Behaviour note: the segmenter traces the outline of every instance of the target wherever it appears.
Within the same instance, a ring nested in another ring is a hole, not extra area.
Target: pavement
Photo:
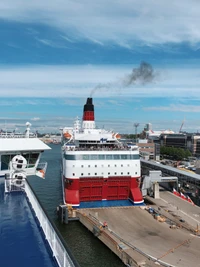
[[[192,204],[188,201],[184,200],[168,191],[162,190],[164,191],[160,191],[160,199],[155,199],[147,197],[154,203],[153,207],[154,206],[160,207],[168,211],[173,214],[179,218],[184,220],[185,221],[192,227],[195,229],[199,229],[200,231],[200,207]]]
[[[184,224],[193,230],[197,229],[197,224],[200,224],[200,208],[189,203],[190,202],[185,201],[169,192],[165,191],[160,192],[160,199],[150,199],[155,203],[150,206],[162,212],[166,214],[165,215],[171,218],[165,222],[160,222],[153,218],[155,217],[142,207],[123,207],[102,208],[84,209],[85,216],[93,216],[98,221],[102,223],[106,222],[110,233],[116,235],[122,239],[125,243],[135,247],[147,254],[173,266],[179,266],[183,267],[194,266],[200,266],[199,256],[200,246],[200,237],[192,231],[188,231],[186,227],[179,227],[175,229],[170,228],[174,218],[179,223],[181,218],[186,221]]]

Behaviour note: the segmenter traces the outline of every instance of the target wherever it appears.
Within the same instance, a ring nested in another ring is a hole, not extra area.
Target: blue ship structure
[[[47,163],[40,163],[41,152],[51,149],[34,135],[30,133],[30,124],[26,123],[27,128],[25,134],[18,134],[1,132],[0,135],[0,256],[1,266],[4,267],[37,267],[77,267],[79,266],[56,228],[47,215],[26,179],[27,175],[36,175],[41,178],[45,178],[45,172],[47,167]]]
[[[32,267],[38,266],[45,267],[54,267],[58,265],[53,257],[49,247],[45,243],[44,236],[41,231],[28,202],[28,200],[24,192],[15,192],[11,194],[5,194],[4,189],[4,184],[3,179],[1,179],[0,188],[0,240],[1,262],[2,266],[6,267],[17,266],[23,267],[27,266]]]

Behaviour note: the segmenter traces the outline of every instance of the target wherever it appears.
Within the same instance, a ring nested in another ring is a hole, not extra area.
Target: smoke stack
[[[92,102],[92,98],[87,98],[87,101],[85,105],[84,104],[83,115],[83,121],[94,121],[94,106]]]

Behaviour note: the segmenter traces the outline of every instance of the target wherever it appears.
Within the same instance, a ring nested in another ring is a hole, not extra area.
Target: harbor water
[[[56,145],[52,144],[50,146],[52,149],[43,153],[42,160],[48,162],[47,172],[45,180],[34,176],[28,178],[29,182],[46,211],[55,224],[65,240],[69,248],[77,260],[81,267],[111,267],[123,267],[124,265],[120,259],[112,252],[99,240],[78,221],[71,222],[67,225],[62,224],[58,222],[56,212],[56,207],[62,203],[62,196],[61,173],[61,149],[60,145]]]

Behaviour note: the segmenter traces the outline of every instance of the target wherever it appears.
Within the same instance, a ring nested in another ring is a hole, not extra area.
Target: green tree
[[[167,158],[171,158],[175,160],[184,160],[182,159],[187,158],[193,155],[191,153],[188,149],[185,150],[181,148],[170,147],[162,146],[160,150],[160,154]]]

